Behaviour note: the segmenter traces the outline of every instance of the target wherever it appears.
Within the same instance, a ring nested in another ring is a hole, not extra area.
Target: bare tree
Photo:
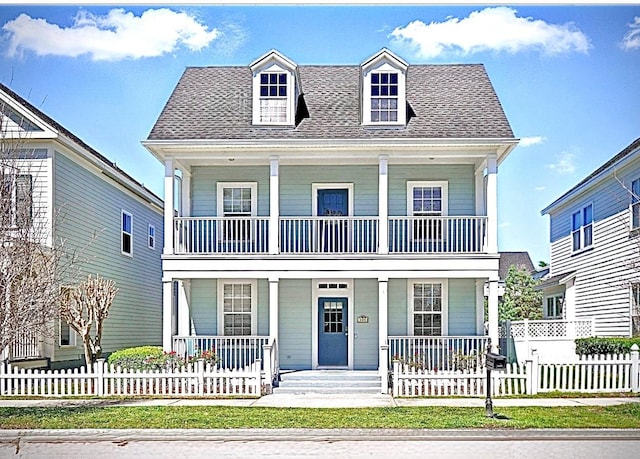
[[[79,268],[81,264],[79,255],[83,250],[69,250],[63,241],[54,237],[53,228],[62,212],[51,208],[42,195],[39,178],[44,174],[45,161],[40,151],[29,146],[29,136],[36,126],[31,121],[23,117],[11,107],[0,100],[0,353],[10,345],[26,340],[32,342],[52,335],[54,321],[58,316],[58,305],[61,284],[76,281]]]
[[[109,314],[109,310],[118,291],[114,281],[97,276],[93,278],[90,274],[86,280],[74,287],[65,289],[60,302],[60,317],[68,323],[71,328],[82,338],[85,355],[85,360],[88,367],[94,363],[96,359],[100,357],[102,351],[101,341],[104,323]],[[95,324],[95,333],[92,333],[92,328]]]

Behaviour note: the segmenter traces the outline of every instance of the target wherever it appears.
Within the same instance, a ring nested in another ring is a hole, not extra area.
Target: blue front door
[[[318,366],[348,366],[347,328],[347,298],[319,298],[318,311]]]

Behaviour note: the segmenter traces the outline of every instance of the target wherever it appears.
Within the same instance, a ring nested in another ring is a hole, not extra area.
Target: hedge
[[[590,355],[613,354],[625,354],[629,353],[633,344],[637,344],[640,349],[640,337],[630,338],[610,338],[592,337],[590,338],[581,338],[575,340],[576,350],[576,355]]]

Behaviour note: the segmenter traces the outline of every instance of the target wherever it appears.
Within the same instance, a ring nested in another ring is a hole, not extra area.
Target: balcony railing
[[[402,254],[429,254],[486,253],[487,217],[481,216],[430,217],[395,217],[388,218],[388,240],[380,241],[380,219],[376,217],[280,217],[277,240],[278,250],[269,250],[269,217],[179,217],[174,219],[174,254],[265,254],[272,253],[295,254],[370,254],[381,253]]]

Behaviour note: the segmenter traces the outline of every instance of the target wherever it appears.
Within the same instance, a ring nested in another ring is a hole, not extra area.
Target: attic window
[[[407,100],[406,96],[407,86],[407,76],[408,64],[392,53],[385,49],[370,58],[361,65],[361,96],[362,110],[361,115],[362,123],[373,128],[401,128],[407,124]]]
[[[288,101],[287,96],[287,73],[260,73],[260,123],[287,123],[287,112]]]
[[[381,122],[398,122],[398,73],[381,72],[371,74],[371,112],[370,114],[372,123]]]

